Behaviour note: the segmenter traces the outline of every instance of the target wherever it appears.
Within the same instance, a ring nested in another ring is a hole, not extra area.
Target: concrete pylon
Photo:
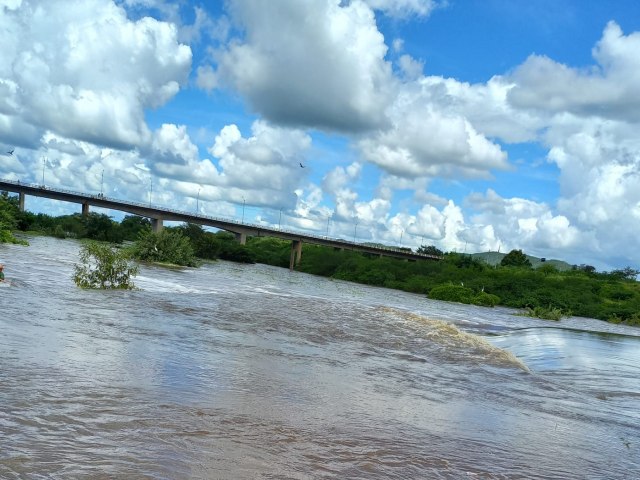
[[[288,269],[293,270],[295,266],[299,265],[301,259],[302,249],[302,240],[293,240],[292,243],[290,259],[290,265]]]
[[[242,245],[245,245],[246,243],[246,233],[235,233],[235,240]]]
[[[25,194],[23,193],[19,193],[19,210],[22,212],[26,211],[25,210]]]
[[[82,216],[88,216],[89,212],[89,205],[87,202],[83,202],[82,205]]]
[[[162,231],[163,227],[163,222],[162,218],[151,218],[151,223],[153,232],[155,233],[159,233]]]

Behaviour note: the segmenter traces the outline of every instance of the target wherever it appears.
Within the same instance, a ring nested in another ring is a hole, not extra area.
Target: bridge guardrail
[[[163,207],[154,206],[150,203],[144,203],[107,197],[102,194],[90,194],[54,187],[48,187],[44,185],[25,183],[19,181],[6,179],[0,179],[1,183],[12,184],[18,187],[24,187],[77,196],[89,200],[104,200],[123,205],[145,208],[177,215],[203,219],[221,223],[232,223],[239,226],[249,227],[267,232],[280,233],[286,233],[292,235],[297,235],[311,239],[338,242],[347,245],[359,246],[374,250],[409,254],[427,259],[436,259],[440,261],[441,257],[433,255],[414,252],[386,246],[374,246],[356,242],[352,242],[343,239],[306,233],[285,229],[275,229],[263,225],[250,223],[244,223],[234,219],[204,215],[191,212]]]

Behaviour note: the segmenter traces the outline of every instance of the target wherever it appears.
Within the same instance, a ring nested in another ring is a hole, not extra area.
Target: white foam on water
[[[477,358],[484,359],[487,363],[500,366],[514,366],[526,372],[531,372],[525,363],[510,352],[495,346],[483,337],[461,330],[453,324],[440,320],[433,319],[398,309],[387,307],[380,307],[379,310],[393,317],[420,327],[425,337],[444,347],[468,349],[473,352]]]

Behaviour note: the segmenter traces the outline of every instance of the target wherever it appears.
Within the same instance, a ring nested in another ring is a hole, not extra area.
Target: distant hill
[[[561,271],[572,270],[572,265],[560,260],[554,259],[547,259],[543,262],[541,258],[534,257],[529,255],[526,255],[532,264],[533,268],[537,268],[542,265],[547,264],[553,265],[557,269]],[[492,266],[499,265],[502,259],[506,255],[505,253],[491,252],[484,252],[471,254],[472,257],[476,259],[481,260]]]

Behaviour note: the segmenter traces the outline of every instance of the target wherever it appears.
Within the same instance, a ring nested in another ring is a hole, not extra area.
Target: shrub
[[[472,303],[476,305],[490,307],[494,307],[501,302],[498,296],[481,291],[473,297]]]
[[[559,321],[563,317],[568,315],[563,313],[561,309],[552,306],[546,307],[537,306],[533,308],[527,308],[525,311],[518,315],[522,316],[526,316],[548,320]]]
[[[439,285],[431,289],[428,296],[431,299],[441,300],[462,303],[468,304],[472,303],[474,296],[473,290],[460,285],[444,284],[446,285]]]
[[[139,238],[134,245],[132,249],[132,255],[136,258],[143,261],[167,263],[183,266],[196,266],[196,262],[193,248],[188,238],[184,237],[179,231],[174,231],[165,229],[158,233],[147,231],[142,231]]]
[[[228,241],[219,241],[220,245],[219,258],[230,261],[242,263],[255,263],[255,255],[246,245],[242,245],[234,240],[230,240]]]
[[[130,263],[128,255],[123,251],[117,250],[109,245],[92,242],[82,245],[80,252],[80,264],[74,265],[74,281],[79,288],[96,289],[133,289],[134,285],[131,278],[137,274],[138,267]]]

